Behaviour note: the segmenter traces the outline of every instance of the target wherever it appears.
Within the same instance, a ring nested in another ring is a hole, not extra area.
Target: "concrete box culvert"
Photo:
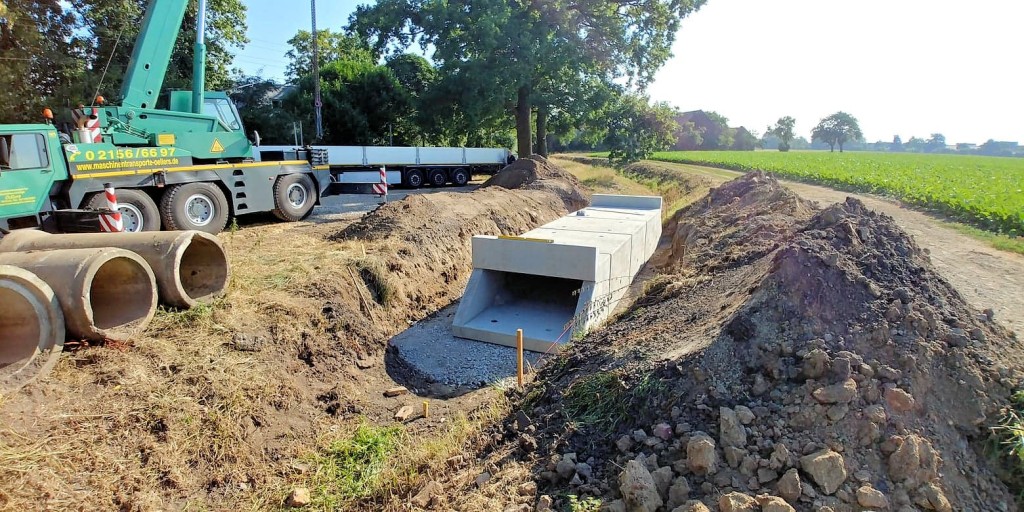
[[[17,267],[0,265],[0,393],[11,393],[50,371],[57,362],[65,340],[64,320],[59,303],[51,287],[31,272]]]
[[[523,328],[525,349],[543,352],[550,351],[571,340],[574,334],[587,331],[607,318],[627,291],[636,275],[656,250],[661,234],[661,197],[602,195],[593,195],[591,206],[570,214],[518,237],[475,236],[472,241],[474,269],[453,321],[453,332],[456,336],[515,347],[515,330]]]
[[[8,253],[0,253],[0,265],[12,265],[32,272],[53,289],[62,310],[67,332],[72,337],[96,341],[125,339],[143,330],[153,318],[157,304],[157,293],[154,275],[146,261],[133,252],[115,248],[73,249]]]
[[[170,306],[181,308],[189,308],[201,302],[208,302],[223,294],[227,287],[230,276],[230,265],[225,251],[218,238],[207,233],[190,231],[53,235],[37,231],[26,230],[13,232],[0,241],[0,252],[18,252],[22,251],[114,247],[135,252],[146,260],[155,274],[161,301]]]

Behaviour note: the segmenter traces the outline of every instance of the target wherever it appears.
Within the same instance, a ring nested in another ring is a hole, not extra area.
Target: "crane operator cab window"
[[[238,131],[242,130],[240,119],[236,108],[228,99],[222,98],[205,98],[204,103],[204,114],[218,117],[224,125],[233,130]]]
[[[42,134],[0,134],[0,171],[17,170],[42,169],[49,167],[49,161],[46,149],[46,140]]]

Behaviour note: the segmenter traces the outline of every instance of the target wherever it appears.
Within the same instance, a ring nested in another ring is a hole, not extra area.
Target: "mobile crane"
[[[119,105],[107,105],[100,101],[73,111],[74,129],[61,133],[52,123],[52,112],[44,111],[44,124],[0,125],[0,229],[41,228],[51,231],[98,231],[100,213],[107,204],[103,191],[107,183],[117,189],[118,205],[127,231],[178,230],[222,231],[231,216],[270,211],[281,220],[296,221],[308,216],[321,197],[342,192],[380,178],[379,167],[388,166],[387,181],[416,188],[424,183],[464,185],[473,171],[494,171],[513,159],[505,149],[342,147],[303,148],[254,146],[246,136],[238,111],[226,93],[205,91],[205,0],[200,0],[191,91],[161,91],[188,0],[151,0],[146,10],[121,89]]]

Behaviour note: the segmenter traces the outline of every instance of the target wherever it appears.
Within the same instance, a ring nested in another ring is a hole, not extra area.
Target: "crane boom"
[[[187,8],[188,0],[150,0],[133,51],[124,79],[121,92],[121,103],[122,107],[147,108],[154,108],[161,92],[177,37]]]

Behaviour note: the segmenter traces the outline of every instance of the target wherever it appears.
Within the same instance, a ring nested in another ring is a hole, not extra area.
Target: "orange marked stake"
[[[518,328],[516,332],[517,350],[517,380],[519,389],[523,387],[524,375],[524,364],[523,353],[524,349],[523,336],[523,330]]]

